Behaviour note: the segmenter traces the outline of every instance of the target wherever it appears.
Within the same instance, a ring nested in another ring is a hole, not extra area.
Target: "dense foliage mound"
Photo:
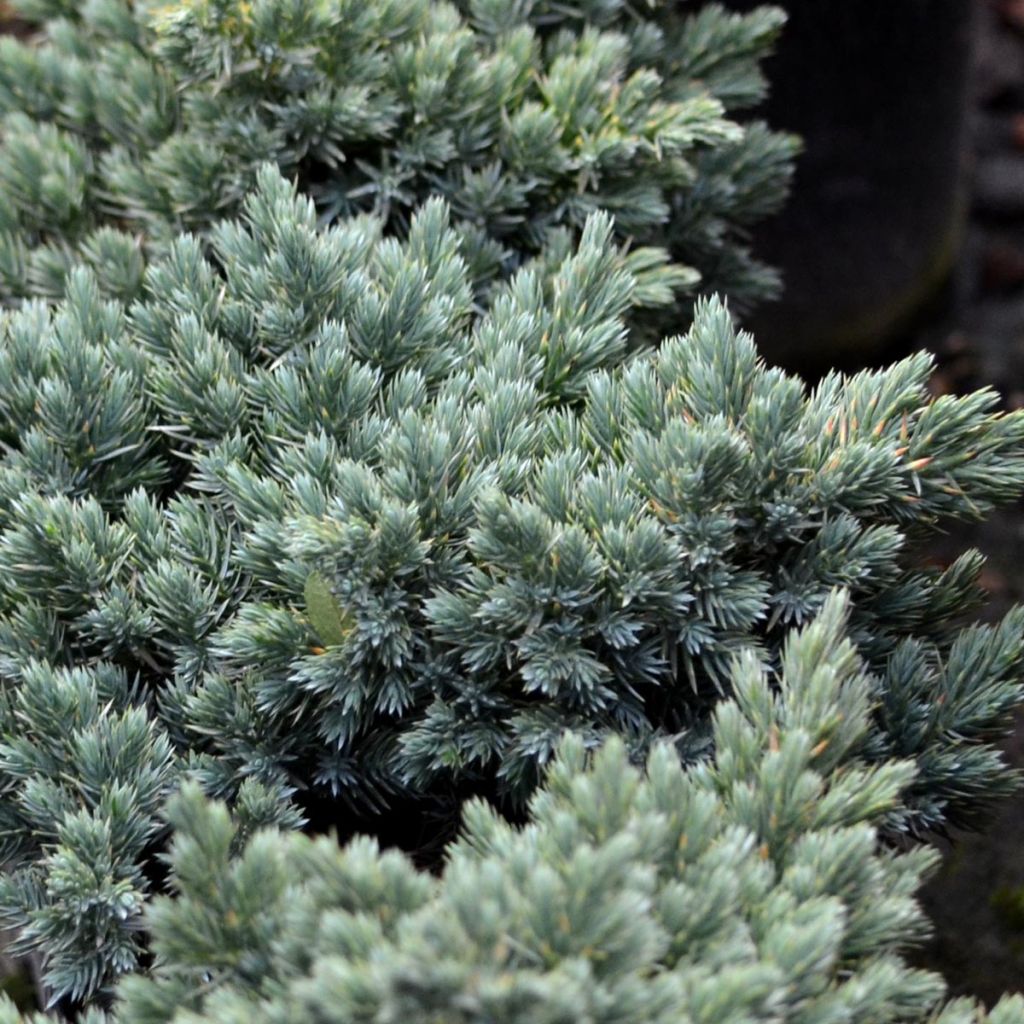
[[[971,552],[943,571],[917,565],[913,542],[931,530],[1018,495],[1024,482],[1024,416],[996,414],[993,394],[930,399],[927,357],[917,355],[887,370],[827,378],[814,389],[764,364],[718,300],[699,304],[691,332],[649,351],[630,345],[624,319],[637,301],[665,301],[665,254],[615,246],[608,217],[591,216],[576,247],[551,247],[478,306],[458,233],[443,202],[428,202],[398,241],[370,216],[318,230],[313,205],[267,167],[241,218],[215,224],[205,247],[186,235],[148,268],[140,298],[129,306],[102,296],[92,270],[77,268],[55,307],[34,303],[0,317],[0,430],[6,445],[0,469],[0,830],[8,871],[0,884],[0,904],[25,948],[42,952],[54,993],[87,998],[138,962],[142,907],[155,882],[163,800],[185,773],[233,805],[243,828],[343,821],[394,804],[453,793],[493,793],[513,808],[532,793],[566,729],[590,747],[619,734],[638,758],[662,737],[688,762],[716,748],[708,726],[739,654],[777,669],[788,629],[812,618],[837,585],[852,594],[849,633],[870,673],[871,705],[860,757],[871,766],[911,760],[917,772],[883,822],[887,831],[919,831],[969,819],[1012,781],[993,745],[1019,701],[1024,616],[1016,610],[994,627],[957,627],[979,592],[980,556]]]
[[[652,347],[662,324],[690,323],[680,296],[721,288],[735,309],[773,292],[777,278],[746,250],[746,230],[784,198],[795,142],[733,117],[763,97],[760,67],[783,16],[620,0],[252,0],[19,0],[39,37],[0,40],[0,858],[0,918],[41,964],[48,996],[97,1020],[123,974],[122,1001],[108,1009],[123,1021],[790,1021],[974,1021],[973,1006],[938,1008],[942,985],[900,959],[922,926],[911,897],[929,856],[888,852],[878,843],[967,822],[1013,783],[995,745],[1023,697],[1024,611],[984,628],[963,621],[982,596],[976,552],[938,569],[921,563],[919,541],[1024,490],[1024,415],[999,415],[994,394],[930,398],[926,355],[815,386],[765,366],[721,299],[697,299],[691,330]],[[424,873],[365,838],[345,847],[296,833],[364,829],[418,851],[401,815],[431,820],[443,848],[467,799],[464,836]],[[991,1019],[1016,1024],[1022,1005],[1009,1001]],[[172,900],[162,858],[171,832]]]
[[[430,196],[446,198],[461,227],[475,285],[482,290],[542,247],[556,229],[578,230],[599,207],[616,215],[619,235],[641,244],[666,241],[680,267],[676,284],[728,291],[738,303],[773,293],[777,276],[748,253],[746,230],[779,205],[787,189],[796,143],[758,123],[740,125],[732,116],[760,102],[766,87],[759,69],[784,18],[777,8],[738,17],[713,4],[687,14],[689,4],[611,0],[465,0],[456,4],[421,0],[187,0],[169,4],[150,0],[17,0],[16,8],[44,24],[43,40],[0,42],[0,296],[60,295],[76,258],[93,265],[104,292],[128,299],[138,293],[144,253],[165,251],[180,230],[204,231],[238,206],[263,162],[272,160],[318,202],[325,220],[366,210],[384,218],[390,231],[405,231],[413,210]]]
[[[622,742],[610,740],[591,761],[580,739],[564,741],[522,829],[512,828],[483,801],[466,805],[464,836],[451,848],[441,877],[420,874],[401,856],[362,839],[341,850],[333,839],[261,831],[250,837],[192,787],[174,801],[169,817],[175,833],[170,856],[176,898],[157,898],[147,914],[158,960],[152,975],[123,982],[112,1019],[129,1024],[320,1024],[505,1021],[554,1024],[691,1021],[700,1024],[858,1021],[978,1024],[987,1017],[964,999],[941,1008],[942,980],[907,965],[901,954],[926,928],[912,894],[935,855],[921,850],[899,854],[879,851],[874,827],[915,772],[905,760],[870,768],[860,757],[868,740],[874,688],[843,632],[844,600],[832,597],[816,622],[785,645],[780,676],[770,679],[751,651],[737,660],[731,680],[734,697],[713,713],[717,762],[685,770],[670,745],[655,745],[643,773],[629,766]],[[993,1024],[1024,1021],[1024,999],[1005,999],[987,1019]]]

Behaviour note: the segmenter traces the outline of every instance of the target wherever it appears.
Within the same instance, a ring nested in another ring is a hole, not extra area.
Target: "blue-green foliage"
[[[931,400],[924,355],[876,372],[826,378],[816,389],[763,365],[720,301],[700,303],[692,330],[649,351],[632,343],[626,322],[638,302],[667,301],[674,273],[663,251],[615,246],[609,217],[592,215],[576,245],[555,245],[477,303],[461,235],[442,201],[427,203],[399,241],[368,215],[319,231],[314,207],[268,167],[239,219],[215,224],[208,245],[184,235],[146,269],[143,296],[128,306],[103,296],[93,271],[79,267],[53,310],[35,302],[0,318],[0,426],[0,667],[7,696],[0,736],[0,804],[16,857],[0,905],[44,961],[55,994],[91,995],[132,962],[152,851],[159,846],[158,801],[184,773],[238,806],[244,827],[298,823],[310,798],[366,809],[461,788],[528,798],[567,728],[592,746],[617,733],[638,758],[658,739],[670,739],[686,760],[714,750],[710,713],[731,688],[730,663],[740,654],[777,669],[788,630],[813,618],[835,586],[851,593],[849,634],[870,672],[864,762],[913,761],[917,771],[883,825],[910,833],[969,819],[1013,782],[994,745],[1019,702],[1024,617],[1016,610],[997,626],[959,628],[964,610],[979,599],[980,556],[969,552],[944,572],[917,565],[913,543],[929,531],[1016,497],[1024,481],[1024,416],[996,414],[993,394]],[[77,879],[73,906],[62,887],[74,859],[110,869]],[[55,743],[100,745],[88,763]],[[98,809],[117,798],[117,821]]]
[[[759,68],[784,19],[775,7],[738,17],[713,4],[690,11],[669,3],[472,0],[453,4],[426,0],[226,0],[43,2],[20,0],[17,8],[46,27],[43,42],[0,41],[0,296],[60,295],[76,258],[92,266],[105,293],[129,299],[139,292],[144,253],[163,252],[182,228],[202,233],[239,204],[268,158],[316,199],[325,220],[371,210],[397,232],[407,230],[413,210],[432,195],[446,198],[463,233],[476,288],[487,291],[495,274],[513,270],[563,228],[576,235],[599,207],[616,215],[620,237],[643,243],[666,240],[681,267],[677,285],[725,289],[737,300],[753,301],[777,289],[777,276],[749,254],[745,231],[780,205],[789,183],[795,141],[756,123],[741,125],[731,116],[761,101],[766,87]]]
[[[156,899],[147,915],[158,963],[151,977],[131,977],[121,987],[113,1018],[126,1024],[436,1022],[703,1022],[971,1022],[985,1019],[982,1011],[963,1000],[941,1008],[941,979],[907,965],[902,954],[926,929],[913,892],[935,855],[921,850],[899,854],[878,850],[875,826],[914,773],[906,760],[870,768],[858,758],[870,728],[873,687],[843,631],[844,601],[832,598],[817,621],[786,644],[781,676],[767,677],[751,652],[737,661],[732,674],[733,697],[713,714],[718,762],[685,771],[671,746],[655,745],[642,772],[629,765],[622,741],[611,740],[591,759],[579,737],[562,743],[523,828],[512,828],[483,801],[466,806],[463,837],[450,849],[440,878],[419,873],[401,856],[361,839],[340,850],[332,839],[262,832],[244,842],[223,805],[210,805],[194,787],[175,800],[169,816],[175,832],[170,855],[176,897]],[[989,1020],[1003,1024],[1024,1020],[1024,1000],[1003,1001]]]
[[[981,556],[969,552],[943,572],[920,566],[914,546],[929,532],[1016,498],[1024,485],[1024,416],[998,416],[993,394],[931,400],[926,357],[808,387],[763,363],[720,299],[698,300],[688,334],[649,344],[690,321],[680,298],[719,288],[736,309],[774,292],[778,279],[748,252],[746,231],[784,199],[795,141],[740,118],[766,91],[759,67],[784,19],[776,8],[745,15],[654,0],[178,0],[17,0],[39,37],[0,40],[0,655],[0,918],[41,968],[45,996],[89,1020],[151,1021],[602,1022],[980,1022],[969,1003],[940,1007],[941,983],[900,959],[923,925],[911,897],[930,856],[882,852],[876,839],[969,821],[1013,782],[995,746],[1020,700],[1024,612],[989,627],[964,627],[963,614],[980,599]],[[344,849],[292,833],[357,814],[389,831],[388,808],[486,793],[530,821],[519,830],[475,800],[437,878],[362,839]],[[992,1024],[1019,1024],[1023,1007],[1011,1000],[991,1013]],[[174,899],[160,897],[169,831]]]

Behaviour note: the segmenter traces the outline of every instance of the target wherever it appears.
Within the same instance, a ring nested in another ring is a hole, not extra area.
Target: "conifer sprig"
[[[158,962],[152,975],[124,981],[113,1018],[129,1024],[216,1021],[346,1022],[351,1020],[702,1021],[982,1021],[985,1014],[964,1000],[940,1008],[943,985],[935,975],[908,967],[903,955],[927,930],[913,893],[936,856],[920,850],[896,855],[878,849],[875,827],[914,773],[908,761],[868,768],[857,757],[869,730],[873,686],[844,632],[845,599],[832,595],[814,622],[787,642],[782,674],[770,679],[751,653],[737,660],[732,670],[732,698],[713,715],[717,763],[686,770],[669,744],[655,745],[642,772],[629,764],[623,743],[612,739],[591,756],[579,736],[562,740],[524,828],[512,828],[483,801],[466,806],[463,832],[438,879],[418,873],[400,856],[361,839],[340,850],[332,840],[260,832],[243,846],[226,809],[189,788],[171,805],[174,898],[159,897],[148,911]],[[1020,997],[1001,1002],[989,1020],[1002,1024],[1024,1020]]]
[[[885,370],[828,378],[815,388],[763,364],[720,300],[698,303],[691,331],[652,350],[634,345],[627,324],[632,305],[673,274],[664,251],[623,252],[607,215],[592,215],[574,246],[563,240],[477,302],[459,234],[443,202],[427,203],[398,240],[370,215],[320,230],[313,204],[268,167],[239,217],[209,231],[210,252],[186,235],[146,269],[143,295],[129,305],[103,296],[93,271],[80,266],[53,308],[36,303],[0,315],[0,364],[11,385],[0,398],[0,666],[5,692],[0,737],[0,810],[16,861],[0,892],[0,909],[45,961],[53,992],[89,997],[133,963],[161,797],[184,775],[233,803],[244,822],[298,824],[311,800],[380,813],[392,802],[474,789],[526,801],[568,729],[592,746],[618,734],[636,758],[666,739],[688,763],[718,751],[710,727],[715,704],[731,695],[734,658],[755,658],[771,672],[784,665],[786,636],[818,614],[836,586],[850,593],[848,636],[871,674],[864,763],[914,762],[917,772],[881,825],[913,833],[971,820],[1014,781],[995,745],[1021,700],[1022,612],[992,626],[962,628],[963,609],[980,600],[981,556],[969,552],[942,572],[917,563],[917,538],[1015,497],[1024,485],[1024,416],[998,414],[992,394],[933,400],[926,389],[930,360],[918,355]],[[92,877],[70,871],[77,863],[108,866]],[[80,756],[61,744],[82,742],[102,752]]]

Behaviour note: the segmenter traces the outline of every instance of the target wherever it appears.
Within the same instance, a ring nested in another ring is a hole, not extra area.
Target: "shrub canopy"
[[[721,299],[697,299],[690,331],[652,347],[663,323],[689,323],[679,297],[718,286],[738,308],[772,291],[776,278],[747,252],[745,231],[785,195],[794,141],[734,118],[764,93],[758,66],[782,21],[773,8],[738,18],[713,5],[686,16],[669,4],[303,0],[187,0],[167,6],[121,0],[21,0],[41,37],[0,41],[0,563],[0,915],[42,964],[49,993],[76,1006],[101,1003],[155,942],[159,967],[124,986],[124,1020],[483,1020],[833,1019],[926,1020],[942,994],[936,978],[905,968],[899,952],[921,925],[910,898],[927,856],[880,853],[875,839],[967,822],[1013,782],[995,746],[1020,700],[1024,612],[989,627],[964,627],[963,615],[981,596],[976,552],[936,570],[915,555],[921,537],[1021,494],[1024,416],[998,414],[992,393],[931,399],[926,356],[810,387],[762,362]],[[363,840],[347,848],[283,833],[366,820],[384,834],[396,807],[445,807],[442,836],[468,794],[531,819],[520,831],[475,802],[437,880]],[[186,782],[170,816],[176,898],[146,905],[162,885],[166,798]],[[954,1003],[942,1024],[974,1019],[975,1009]],[[1009,1002],[992,1019],[1008,1024],[1021,1007]]]
[[[430,197],[444,197],[461,229],[474,284],[484,291],[564,229],[578,236],[590,214],[601,208],[615,215],[620,239],[668,245],[678,265],[678,287],[726,290],[740,303],[774,293],[778,277],[749,254],[748,227],[778,207],[788,187],[796,141],[757,122],[740,125],[733,116],[760,102],[766,87],[759,67],[785,18],[776,7],[739,16],[711,4],[688,14],[677,3],[594,0],[565,4],[534,0],[473,0],[455,4],[424,0],[182,0],[172,4],[118,0],[19,0],[16,7],[45,25],[42,41],[0,40],[0,297],[61,294],[76,259],[92,264],[106,293],[131,299],[141,285],[142,253],[163,252],[183,229],[201,234],[237,207],[268,159],[316,199],[324,220],[372,211],[394,232],[405,232],[415,210]]]
[[[235,805],[245,828],[381,808],[396,801],[495,790],[514,805],[529,796],[567,729],[591,746],[619,734],[637,757],[665,737],[688,762],[715,749],[708,725],[739,654],[777,668],[788,630],[809,620],[837,585],[852,594],[849,634],[871,674],[870,728],[861,757],[875,765],[911,759],[918,770],[884,827],[915,832],[969,819],[1013,782],[993,744],[1020,700],[1021,612],[992,627],[957,627],[966,606],[979,598],[980,556],[970,552],[944,571],[917,564],[914,539],[1020,493],[1022,416],[996,414],[993,394],[931,400],[925,387],[930,361],[917,355],[887,370],[827,378],[814,389],[762,363],[719,301],[701,303],[689,334],[634,352],[624,322],[637,299],[663,294],[664,253],[620,250],[604,214],[589,219],[578,246],[547,250],[479,305],[445,204],[429,202],[398,241],[372,216],[318,230],[313,205],[267,167],[241,218],[212,228],[209,254],[187,235],[148,268],[141,297],[129,306],[102,296],[93,271],[79,267],[54,308],[35,302],[0,318],[0,429],[7,444],[0,470],[0,793],[8,873],[0,884],[0,903],[27,948],[44,952],[54,992],[86,997],[135,964],[163,798],[185,773]]]

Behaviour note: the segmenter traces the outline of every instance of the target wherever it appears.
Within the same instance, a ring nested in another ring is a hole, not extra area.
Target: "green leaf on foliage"
[[[326,580],[318,573],[314,572],[308,577],[304,587],[307,617],[321,640],[327,646],[334,646],[342,644],[351,631],[354,624],[351,616],[339,606]]]

